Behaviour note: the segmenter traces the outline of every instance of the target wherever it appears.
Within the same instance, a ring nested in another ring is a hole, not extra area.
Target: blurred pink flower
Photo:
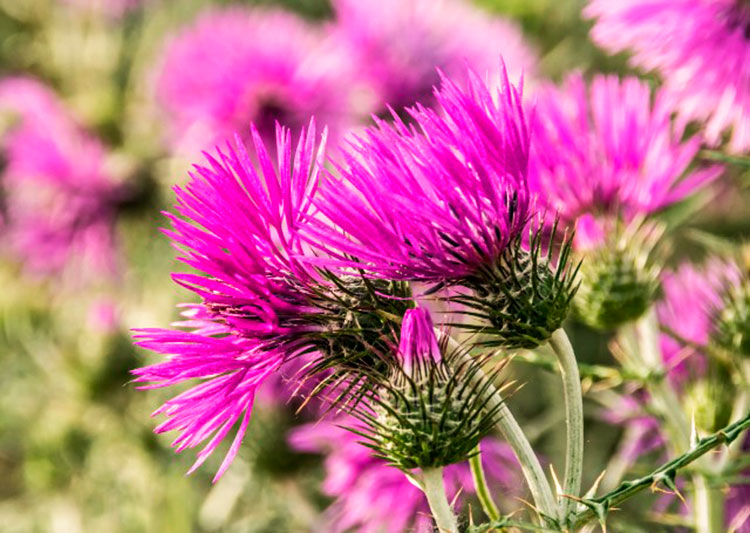
[[[571,74],[560,88],[550,85],[539,88],[536,94],[536,113],[533,128],[529,167],[529,181],[532,189],[552,216],[558,212],[563,222],[569,225],[580,223],[581,235],[577,244],[586,247],[603,234],[598,221],[610,219],[630,220],[639,215],[648,215],[681,200],[717,178],[722,170],[716,166],[694,169],[690,166],[700,147],[700,138],[694,137],[683,141],[680,133],[673,128],[670,107],[666,105],[661,91],[653,95],[647,84],[633,77],[621,80],[613,76],[596,75],[588,87],[580,74]]]
[[[51,90],[33,79],[19,77],[0,80],[0,114],[4,114],[7,125],[0,139],[6,163],[2,176],[6,204],[5,237],[7,244],[22,260],[26,269],[34,274],[57,274],[74,264],[82,279],[84,271],[110,275],[115,269],[114,227],[117,203],[123,198],[124,188],[112,180],[105,167],[106,148],[95,138],[81,129]]]
[[[425,533],[433,531],[433,523],[427,502],[421,490],[409,481],[403,472],[372,455],[372,450],[360,444],[362,438],[340,426],[356,426],[357,422],[350,418],[345,417],[337,420],[325,420],[296,428],[289,436],[290,445],[298,451],[326,454],[325,465],[326,476],[322,488],[324,493],[337,499],[326,512],[327,521],[326,530],[335,533],[353,530],[363,533],[400,533],[407,531]],[[518,488],[523,486],[513,454],[508,446],[491,438],[485,438],[481,443],[483,464],[489,484],[502,488],[502,493],[520,495]],[[468,463],[446,466],[444,473],[448,497],[451,501],[463,487],[463,494],[475,492]],[[462,498],[457,501],[460,508]]]
[[[235,132],[248,132],[252,121],[265,141],[273,141],[275,121],[298,132],[314,115],[319,124],[327,125],[332,136],[348,125],[352,112],[348,91],[351,84],[343,51],[332,48],[321,32],[293,14],[277,11],[232,7],[221,9],[215,8],[200,14],[190,27],[184,28],[166,46],[157,81],[157,97],[169,120],[169,132],[174,144],[190,152],[206,149],[228,138]]]
[[[704,355],[698,352],[694,346],[706,346],[714,329],[713,321],[722,301],[722,293],[730,284],[738,282],[741,277],[736,265],[714,260],[699,268],[689,264],[683,264],[676,271],[665,273],[662,278],[663,298],[657,305],[656,309],[659,321],[663,327],[668,328],[693,346],[689,346],[666,333],[661,335],[661,350],[665,365],[671,378],[681,382],[690,375],[696,377],[702,374],[704,367]]]
[[[433,87],[439,83],[437,68],[441,69],[445,75],[460,83],[466,82],[467,66],[482,76],[489,72],[491,79],[500,76],[498,57],[502,56],[512,77],[516,78],[523,72],[531,76],[535,75],[537,59],[535,52],[525,41],[520,28],[510,21],[482,11],[464,0],[414,0],[407,2],[400,0],[333,0],[336,21],[333,32],[342,45],[353,50],[361,78],[368,82],[372,90],[377,112],[383,112],[386,104],[397,110],[418,102],[429,105],[433,102]]]
[[[664,81],[664,99],[668,107],[679,111],[679,124],[684,125],[693,120],[706,123],[705,136],[708,142],[715,145],[721,141],[724,133],[731,133],[729,148],[737,153],[747,151],[750,147],[750,6],[739,0],[591,0],[584,12],[586,16],[597,19],[592,31],[593,40],[606,49],[616,53],[627,49],[632,52],[631,62],[634,66],[658,70]]]

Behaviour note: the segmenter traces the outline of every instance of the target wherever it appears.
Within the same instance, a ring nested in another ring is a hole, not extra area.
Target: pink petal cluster
[[[217,158],[209,157],[207,167],[197,167],[186,187],[176,187],[178,216],[169,214],[174,229],[166,232],[182,252],[181,260],[200,273],[174,273],[175,281],[202,297],[203,303],[187,306],[186,320],[175,325],[183,330],[149,329],[137,331],[138,345],[169,356],[165,361],[135,371],[136,381],[148,384],[146,388],[167,387],[195,379],[201,383],[165,403],[155,414],[166,414],[167,420],[157,428],[157,432],[180,431],[174,445],[178,452],[206,442],[193,468],[202,464],[236,423],[240,423],[236,437],[217,474],[216,479],[228,468],[243,438],[258,388],[287,361],[307,347],[302,336],[312,327],[304,317],[318,310],[309,306],[300,289],[312,282],[311,271],[297,259],[303,245],[297,230],[314,211],[311,201],[322,156],[315,143],[315,125],[311,122],[293,149],[289,130],[277,128],[277,157],[275,163],[270,157],[257,130],[252,129],[253,161],[238,137],[235,147],[217,153]]]
[[[327,264],[342,267],[357,267],[390,279],[431,281],[456,279],[474,274],[483,266],[493,264],[510,242],[524,227],[529,213],[527,170],[529,134],[521,104],[521,91],[510,84],[506,75],[496,95],[473,73],[465,89],[444,77],[436,96],[438,111],[419,105],[409,111],[414,124],[408,125],[395,117],[393,123],[379,120],[352,143],[345,152],[337,174],[330,172],[320,195],[319,208],[333,225],[314,230],[311,239],[326,250],[332,258]]]
[[[0,110],[7,127],[0,135],[0,144],[6,163],[1,177],[6,199],[5,241],[31,274],[60,274],[72,266],[82,279],[87,274],[112,274],[115,269],[114,225],[116,214],[116,204],[123,199],[123,188],[112,179],[106,167],[107,150],[99,141],[79,126],[53,91],[34,79],[18,77],[0,80]]]
[[[336,20],[332,32],[344,47],[352,50],[360,75],[374,93],[378,111],[384,111],[386,103],[397,110],[418,102],[428,104],[432,102],[432,89],[439,81],[436,68],[463,84],[466,80],[466,66],[481,74],[490,73],[495,77],[500,76],[498,58],[502,55],[509,70],[514,78],[524,72],[532,76],[536,69],[536,55],[526,43],[519,28],[510,21],[485,13],[463,0],[414,0],[407,2],[399,0],[335,0],[333,4]]]
[[[266,142],[273,142],[275,121],[298,132],[313,115],[335,133],[348,124],[353,110],[348,93],[350,84],[346,57],[341,50],[333,49],[319,30],[292,14],[282,11],[230,7],[203,12],[190,26],[181,30],[166,46],[156,85],[157,99],[167,115],[173,143],[189,153],[208,148],[229,138],[237,131],[246,132],[252,121]]]
[[[356,426],[356,422],[348,418],[337,420],[326,420],[296,428],[289,436],[290,445],[299,451],[326,454],[325,465],[326,476],[322,487],[325,494],[337,499],[326,512],[326,531],[337,533],[354,529],[362,533],[400,533],[404,531],[432,532],[433,525],[426,499],[421,490],[409,481],[402,471],[373,456],[370,449],[360,444],[360,437],[340,426]],[[503,493],[518,494],[517,488],[521,485],[518,468],[511,450],[504,444],[487,437],[481,444],[483,464],[489,483],[503,488]],[[452,500],[462,488],[464,494],[473,492],[473,483],[468,463],[449,465],[445,470],[445,480],[448,499]]]
[[[744,152],[750,149],[750,6],[739,0],[631,0],[624,2],[617,0],[590,0],[584,15],[597,19],[592,31],[593,40],[611,52],[628,51],[632,52],[631,63],[635,66],[659,71],[664,81],[664,98],[668,106],[678,111],[681,125],[693,121],[705,122],[705,137],[710,144],[719,144],[723,134],[730,134],[729,148],[736,152]]]
[[[414,308],[407,311],[403,318],[398,353],[401,367],[406,374],[412,374],[431,362],[439,362],[442,357],[430,312],[424,308]]]
[[[664,298],[656,307],[658,317],[660,324],[675,333],[683,340],[698,346],[707,346],[714,328],[713,323],[714,317],[722,302],[722,294],[729,284],[738,282],[740,278],[736,265],[714,260],[700,268],[687,264],[680,266],[676,271],[665,273],[662,279]],[[664,363],[672,378],[678,381],[686,379],[690,373],[693,377],[701,375],[704,369],[705,356],[683,342],[666,333],[661,336],[661,349]]]
[[[533,130],[529,178],[531,188],[551,214],[558,213],[565,224],[573,225],[580,220],[584,226],[591,224],[591,218],[630,220],[639,215],[648,215],[681,200],[718,177],[721,168],[714,167],[695,169],[690,167],[700,147],[700,139],[695,137],[682,141],[682,132],[673,127],[670,109],[660,91],[653,95],[647,83],[632,77],[622,79],[612,76],[596,75],[588,86],[580,74],[571,74],[560,88],[547,84],[536,92],[536,112]],[[596,228],[582,227],[587,237],[595,238]]]

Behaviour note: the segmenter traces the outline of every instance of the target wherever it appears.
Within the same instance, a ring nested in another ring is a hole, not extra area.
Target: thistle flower
[[[51,90],[36,80],[18,77],[0,81],[0,112],[6,125],[0,135],[0,141],[5,161],[2,177],[4,193],[5,240],[9,247],[22,261],[26,269],[33,274],[53,275],[75,270],[83,279],[85,274],[110,275],[116,270],[114,228],[117,204],[126,198],[126,190],[113,180],[106,167],[106,150],[100,142],[80,127]]]
[[[557,213],[565,227],[577,229],[575,248],[590,259],[584,261],[579,294],[576,304],[580,318],[593,327],[608,329],[638,317],[646,311],[655,298],[658,273],[650,256],[661,230],[646,218],[697,191],[719,176],[721,169],[716,166],[694,169],[690,166],[700,147],[700,138],[694,137],[684,140],[671,123],[671,110],[660,91],[653,96],[647,84],[635,78],[618,79],[612,76],[596,76],[588,87],[579,73],[567,78],[561,89],[547,85],[538,91],[529,176],[530,186],[549,213]]]
[[[345,418],[334,421],[326,420],[296,428],[289,436],[291,446],[300,451],[326,454],[325,465],[326,476],[322,487],[324,494],[337,499],[326,512],[326,530],[336,533],[355,529],[363,533],[399,533],[404,531],[429,532],[433,530],[433,524],[425,496],[402,472],[373,455],[371,450],[359,443],[357,435],[342,428],[358,424],[355,420]],[[501,488],[503,493],[515,493],[521,481],[512,451],[506,445],[491,438],[486,438],[481,442],[483,467],[490,483]],[[474,488],[468,464],[462,463],[445,467],[445,480],[448,496],[451,501],[461,492],[457,505],[461,505],[468,493],[474,493]]]
[[[474,75],[470,75],[469,86],[466,90],[444,77],[436,97],[441,112],[418,106],[408,111],[416,125],[408,126],[394,116],[395,123],[376,120],[377,127],[367,129],[343,155],[343,164],[337,165],[341,178],[329,172],[318,203],[321,211],[333,224],[312,230],[312,239],[335,260],[325,263],[337,267],[360,268],[383,278],[429,282],[462,279],[495,262],[524,227],[529,214],[529,199],[526,177],[529,137],[521,103],[521,92],[511,85],[506,76],[496,103],[489,89]]]
[[[464,286],[473,292],[453,299],[492,324],[478,326],[495,337],[494,343],[508,347],[534,347],[546,341],[565,316],[574,289],[567,263],[569,252],[560,252],[558,264],[542,257],[541,232],[536,232],[530,251],[521,245],[532,214],[527,183],[528,130],[521,105],[521,91],[512,86],[504,72],[501,89],[494,97],[490,89],[471,72],[466,90],[444,76],[441,88],[435,92],[440,111],[431,110],[419,105],[409,111],[414,123],[408,126],[396,117],[394,123],[379,121],[351,146],[338,170],[342,178],[330,175],[321,195],[320,209],[334,227],[317,224],[307,237],[331,257],[320,262],[334,269],[359,268],[373,277],[426,282],[438,287],[449,285]]]
[[[200,14],[193,24],[173,37],[166,47],[158,75],[156,90],[158,100],[168,117],[173,144],[190,149],[203,149],[229,138],[236,131],[246,132],[252,121],[266,142],[273,142],[275,121],[296,131],[302,128],[313,115],[334,133],[346,126],[352,112],[347,91],[350,84],[341,51],[329,49],[321,34],[302,20],[287,12],[234,7],[210,10]]]
[[[495,78],[499,75],[497,58],[502,55],[509,70],[514,78],[524,72],[532,77],[537,63],[535,54],[525,42],[520,29],[510,21],[484,13],[462,0],[419,0],[406,3],[396,0],[337,0],[333,2],[336,19],[332,32],[344,47],[353,50],[356,62],[360,67],[360,76],[366,80],[374,91],[379,111],[385,111],[386,104],[397,110],[420,102],[426,105],[432,104],[432,87],[439,82],[436,67],[452,79],[465,83],[466,66],[479,73],[491,72]]]
[[[584,12],[587,17],[597,19],[592,31],[593,41],[611,52],[630,51],[632,55],[630,61],[633,66],[658,70],[664,81],[663,97],[668,108],[677,110],[681,127],[691,121],[705,122],[704,136],[710,144],[718,144],[726,133],[729,138],[729,149],[735,152],[744,152],[750,148],[750,92],[748,88],[750,73],[747,64],[750,53],[750,10],[744,1],[736,0],[636,0],[625,2],[610,0],[591,0]]]
[[[450,352],[444,347],[439,346],[430,313],[421,308],[409,309],[404,316],[396,361],[387,380],[383,381],[370,398],[372,413],[359,409],[352,413],[368,426],[363,434],[371,441],[369,445],[384,459],[405,471],[417,468],[440,467],[467,460],[481,439],[489,433],[498,421],[498,409],[486,409],[487,388],[500,369],[494,371],[484,386],[471,386],[472,376],[481,370],[482,360],[469,359],[469,363],[461,364],[458,350]]]
[[[313,269],[302,258],[306,250],[298,232],[316,214],[312,201],[324,152],[315,146],[315,128],[313,123],[302,133],[293,152],[290,131],[277,127],[277,159],[274,165],[256,128],[252,127],[253,157],[248,154],[241,141],[209,158],[207,167],[197,167],[188,186],[176,188],[178,216],[169,214],[174,229],[166,232],[183,253],[180,260],[201,273],[175,273],[175,282],[199,295],[203,303],[187,305],[186,320],[175,325],[192,331],[148,329],[138,331],[138,345],[171,356],[166,361],[134,371],[137,382],[148,383],[147,388],[165,387],[196,379],[202,382],[169,401],[157,411],[169,417],[156,431],[180,430],[174,444],[178,452],[209,440],[193,467],[193,471],[210,455],[235,423],[241,421],[236,437],[215,478],[220,477],[232,461],[243,438],[258,388],[284,365],[306,355],[314,357],[312,372],[332,371],[325,382],[334,384],[352,377],[342,369],[355,368],[373,373],[387,364],[378,357],[391,343],[392,325],[385,316],[401,316],[410,305],[408,288],[399,283],[383,282],[376,284],[352,276],[338,277]]]

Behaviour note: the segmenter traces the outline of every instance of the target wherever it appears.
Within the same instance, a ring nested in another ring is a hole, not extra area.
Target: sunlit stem
[[[563,382],[566,420],[567,451],[563,487],[564,494],[560,496],[560,506],[564,520],[570,513],[575,511],[576,501],[566,496],[578,497],[580,493],[583,465],[584,427],[581,382],[575,354],[571,344],[564,330],[561,328],[553,332],[549,342],[556,355]]]
[[[429,506],[438,529],[442,533],[458,533],[458,527],[456,518],[451,509],[445,491],[445,487],[443,477],[443,467],[437,468],[427,468],[422,470],[422,482],[423,490],[427,498]]]
[[[712,487],[709,480],[699,474],[693,477],[694,485],[694,499],[693,508],[695,520],[695,528],[696,533],[722,533],[727,530],[724,525],[724,511],[725,499],[720,487]]]
[[[494,385],[488,382],[486,375],[481,371],[473,372],[468,379],[480,389],[486,386],[487,402],[487,410],[497,413],[499,430],[513,451],[520,465],[538,512],[544,517],[546,521],[553,520],[558,515],[556,501],[551,488],[540,463],[524,433],[505,403],[500,393]],[[448,342],[452,349],[458,349],[460,356],[454,360],[459,367],[467,362],[472,356],[460,347],[455,339],[448,336]]]
[[[470,467],[477,495],[484,512],[491,521],[496,521],[500,519],[500,513],[492,498],[491,494],[487,485],[481,458],[481,447],[477,443],[476,453],[470,459]]]

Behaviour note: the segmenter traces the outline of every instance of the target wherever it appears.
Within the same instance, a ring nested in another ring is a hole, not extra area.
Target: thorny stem
[[[496,521],[500,519],[500,513],[492,498],[491,494],[487,485],[481,458],[481,447],[477,443],[476,452],[470,459],[470,466],[473,480],[478,498],[483,509],[488,518],[492,521]]]
[[[700,440],[685,453],[661,466],[648,475],[637,479],[623,482],[610,492],[598,498],[584,500],[580,502],[589,508],[578,514],[574,521],[575,526],[579,527],[595,518],[603,520],[610,509],[645,489],[662,483],[674,491],[674,478],[677,472],[703,456],[712,450],[724,444],[728,445],[735,441],[741,433],[750,427],[750,413],[746,413],[745,417],[727,426],[713,434]]]
[[[564,330],[561,328],[552,333],[549,342],[557,357],[559,367],[563,382],[566,418],[566,434],[567,446],[563,488],[564,493],[560,497],[560,505],[563,521],[566,521],[569,514],[575,511],[576,505],[575,500],[567,496],[578,497],[580,493],[583,465],[584,433],[584,426],[581,382],[574,350]]]
[[[498,413],[498,428],[506,441],[515,453],[539,513],[544,517],[545,521],[552,520],[557,516],[557,507],[553,493],[539,461],[534,452],[528,440],[504,401],[496,387],[492,383],[487,383],[488,377],[480,370],[470,375],[471,384],[487,385],[487,409]],[[461,355],[455,359],[457,366],[465,363],[471,356],[468,352],[461,350],[456,340],[448,335],[448,342],[454,349],[458,348]]]
[[[437,526],[440,533],[458,533],[458,527],[456,518],[451,509],[445,493],[445,487],[443,477],[443,467],[436,468],[426,468],[422,470],[422,484],[423,490],[427,498],[429,506]]]

